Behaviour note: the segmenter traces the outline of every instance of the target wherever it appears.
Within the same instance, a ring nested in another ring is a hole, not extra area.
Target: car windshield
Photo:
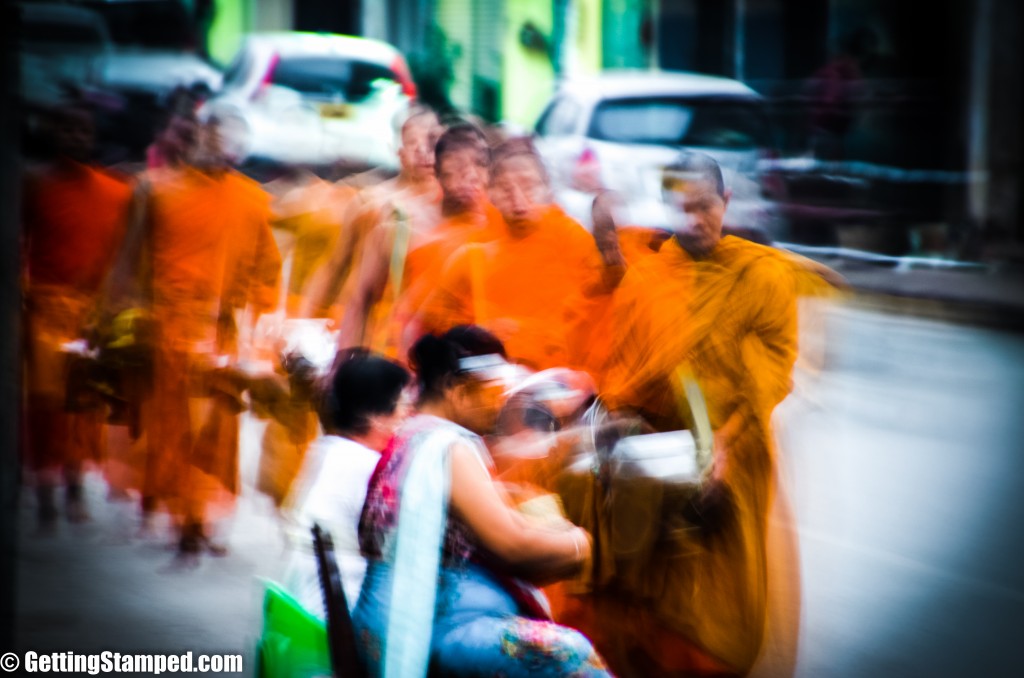
[[[747,99],[725,98],[682,98],[660,97],[608,100],[598,105],[592,118],[588,136],[601,140],[620,143],[697,146],[740,150],[764,146],[769,143],[767,122],[758,102]]]
[[[125,47],[138,47],[158,49],[185,50],[195,48],[194,37],[184,4],[177,0],[126,0],[114,2],[101,0],[82,0],[79,4],[96,12],[103,17],[114,44]]]
[[[339,57],[289,57],[281,59],[275,67],[272,80],[275,84],[290,88],[313,98],[333,99],[338,97],[350,102],[358,102],[369,96],[373,89],[372,83],[379,79],[396,80],[396,76],[389,68],[375,63]]]

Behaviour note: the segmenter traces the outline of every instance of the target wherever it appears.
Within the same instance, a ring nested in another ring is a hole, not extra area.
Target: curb
[[[1024,332],[1024,306],[1015,306],[980,300],[972,301],[902,295],[885,292],[862,289],[855,289],[847,303],[870,310],[897,315],[903,315],[949,323],[971,325],[1015,332]]]

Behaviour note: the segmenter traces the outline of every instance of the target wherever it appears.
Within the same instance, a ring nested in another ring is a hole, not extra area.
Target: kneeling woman
[[[574,574],[590,556],[590,535],[567,522],[536,524],[517,512],[490,473],[490,459],[478,434],[492,427],[505,385],[494,374],[504,363],[499,355],[484,355],[489,338],[500,351],[500,343],[474,328],[457,328],[440,338],[427,335],[413,347],[410,357],[421,387],[419,413],[400,427],[372,476],[359,526],[361,548],[370,563],[353,619],[363,658],[372,675],[402,676],[442,675],[465,676],[608,676],[603,664],[584,635],[549,621],[545,599],[532,583],[546,583]]]

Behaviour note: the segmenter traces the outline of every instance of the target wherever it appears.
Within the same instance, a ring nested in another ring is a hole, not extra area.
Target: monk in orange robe
[[[572,353],[567,344],[570,308],[579,299],[607,289],[606,270],[591,234],[552,203],[544,166],[527,140],[512,140],[499,147],[492,165],[490,198],[503,217],[504,231],[494,242],[468,245],[452,255],[434,293],[424,305],[420,321],[425,331],[441,333],[456,325],[478,324],[502,339],[510,358],[535,369],[573,366]]]
[[[487,242],[500,236],[501,215],[488,201],[486,191],[490,153],[484,134],[471,125],[458,125],[446,131],[438,140],[435,151],[435,171],[442,193],[440,214],[400,214],[380,222],[369,236],[355,289],[342,324],[339,346],[345,348],[366,343],[401,359],[421,334],[415,320],[424,303],[437,284],[451,255],[465,244]]]
[[[414,108],[402,124],[399,134],[398,156],[400,167],[398,177],[363,188],[348,201],[340,217],[340,232],[327,261],[312,274],[305,287],[298,314],[302,317],[331,317],[340,320],[345,310],[345,303],[351,296],[367,236],[381,222],[392,218],[397,208],[405,214],[423,215],[427,219],[435,219],[439,211],[440,191],[434,172],[434,147],[441,130],[436,114],[426,108]]]
[[[641,260],[656,253],[669,236],[667,231],[649,227],[618,225],[615,213],[620,211],[622,199],[616,192],[603,190],[595,197],[592,209],[593,236],[605,268],[605,284],[603,288],[586,291],[571,307],[567,331],[572,363],[596,378],[608,360],[617,332],[616,322],[612,310],[613,294],[626,271]]]
[[[258,184],[226,168],[216,119],[203,124],[186,166],[137,192],[137,211],[115,273],[110,303],[116,307],[128,275],[141,272],[149,278],[154,339],[152,389],[143,406],[143,426],[148,452],[143,495],[144,511],[163,503],[179,523],[181,553],[195,553],[210,544],[207,529],[212,506],[228,504],[238,489],[238,444],[239,382],[228,368],[238,356],[237,315],[249,308],[253,318],[276,305],[281,259],[269,226],[269,200]]]
[[[614,574],[615,590],[597,588],[589,595],[568,598],[559,619],[588,632],[617,673],[652,675],[745,675],[759,659],[765,634],[772,636],[772,657],[759,660],[771,664],[770,675],[786,675],[794,670],[800,606],[795,533],[776,527],[789,519],[788,502],[777,490],[775,453],[770,426],[770,414],[789,392],[797,347],[797,292],[825,284],[791,257],[764,246],[722,234],[722,219],[729,198],[716,162],[703,154],[685,154],[665,174],[665,196],[678,210],[673,236],[655,254],[632,265],[614,294],[617,340],[599,380],[601,395],[611,408],[639,414],[658,431],[688,428],[688,416],[681,410],[679,374],[691,374],[702,389],[715,439],[714,469],[697,504],[696,530],[669,531],[654,556],[629,571]]]
[[[271,197],[271,226],[284,237],[279,244],[283,258],[290,259],[289,274],[285,285],[287,290],[286,313],[289,317],[297,317],[301,303],[303,289],[317,269],[325,263],[340,234],[340,216],[358,192],[357,188],[341,182],[337,183],[326,180],[303,168],[293,168],[281,177],[263,185]]]
[[[94,130],[90,112],[72,107],[54,115],[53,137],[58,157],[50,166],[26,177],[23,198],[24,255],[23,288],[25,304],[25,447],[30,467],[39,474],[36,479],[41,523],[51,524],[57,515],[53,496],[58,474],[64,472],[68,518],[75,521],[87,518],[81,492],[82,465],[86,460],[98,461],[104,445],[104,411],[100,408],[69,412],[68,380],[69,358],[60,345],[80,337],[124,233],[131,188],[123,178],[86,163],[93,146]]]
[[[397,207],[430,220],[439,210],[440,191],[434,175],[434,148],[440,128],[436,115],[430,109],[415,107],[404,120],[398,135],[400,173],[394,179],[382,180],[376,172],[369,172],[332,184],[314,179],[276,202],[277,217],[276,226],[294,233],[287,315],[308,318],[328,318],[340,323],[352,297],[369,235],[380,222],[391,218]],[[282,377],[262,384],[269,386],[253,392],[258,408],[271,416],[264,433],[257,487],[279,506],[284,505],[303,463],[308,446],[319,432],[319,422],[306,388]]]

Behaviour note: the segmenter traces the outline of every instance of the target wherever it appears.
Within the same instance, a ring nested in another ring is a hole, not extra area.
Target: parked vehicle
[[[340,162],[396,168],[394,120],[417,95],[404,57],[394,47],[377,40],[330,34],[282,32],[250,34],[226,72],[223,90],[206,104],[202,112],[217,115],[226,121],[236,161],[267,161],[290,164],[325,165]]]
[[[668,219],[661,197],[661,168],[675,160],[681,147],[704,152],[718,160],[733,195],[725,217],[726,227],[773,233],[777,216],[773,204],[765,197],[758,163],[772,152],[771,131],[761,96],[745,85],[732,79],[687,73],[648,71],[609,71],[593,77],[570,80],[562,84],[538,120],[534,131],[536,147],[546,161],[558,199],[566,210],[585,225],[590,226],[590,206],[597,186],[618,190],[628,201],[626,221],[639,226],[663,227]]]
[[[31,106],[44,106],[57,104],[65,98],[68,89],[82,90],[99,86],[106,63],[112,51],[112,44],[103,19],[96,13],[83,8],[54,3],[22,3],[17,6],[20,25],[17,33],[20,62],[20,92],[23,102]]]

